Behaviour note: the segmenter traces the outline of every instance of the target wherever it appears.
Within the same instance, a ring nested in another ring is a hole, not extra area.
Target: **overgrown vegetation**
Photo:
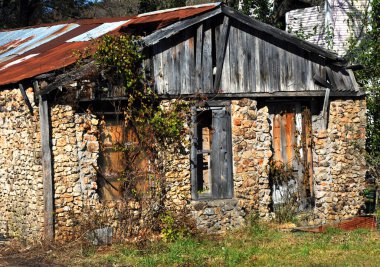
[[[7,256],[5,250],[0,250],[3,262],[10,262],[16,265],[37,263],[41,265],[45,262],[57,266],[108,266],[254,266],[377,266],[380,261],[380,250],[379,245],[380,231],[359,230],[351,232],[345,232],[335,229],[330,229],[325,233],[321,234],[284,232],[277,230],[275,225],[259,224],[255,223],[238,231],[233,231],[222,237],[209,236],[197,237],[184,237],[170,243],[154,240],[141,243],[120,244],[106,247],[85,247],[73,244],[57,249],[51,247],[48,253],[38,249],[21,252],[17,249],[9,250]]]

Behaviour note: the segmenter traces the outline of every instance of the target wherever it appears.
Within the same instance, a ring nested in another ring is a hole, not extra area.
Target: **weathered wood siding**
[[[174,36],[160,41],[152,47],[153,71],[156,89],[159,94],[178,95],[216,93],[220,94],[251,93],[259,92],[264,93],[296,91],[311,91],[326,89],[314,83],[313,76],[317,74],[322,77],[326,77],[326,71],[323,58],[311,54],[283,41],[279,41],[268,35],[252,29],[231,18],[229,19],[227,39],[222,38],[223,16],[221,15],[189,28]],[[332,74],[337,90],[352,90],[354,86],[348,73],[336,72],[333,69]],[[214,89],[214,82],[217,71],[217,57],[223,48],[223,42],[227,42],[224,57],[220,86]]]

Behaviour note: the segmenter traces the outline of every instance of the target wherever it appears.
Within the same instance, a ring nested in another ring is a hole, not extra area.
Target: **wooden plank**
[[[155,91],[159,94],[164,94],[165,92],[165,88],[163,82],[163,75],[162,56],[162,51],[159,51],[158,49],[158,45],[156,45],[152,47],[154,56],[153,57],[153,69],[154,83]]]
[[[325,129],[327,129],[328,125],[328,114],[329,102],[330,92],[330,88],[326,88],[326,92],[324,100],[323,108],[322,113],[324,124]]]
[[[195,68],[196,72],[195,79],[195,93],[198,93],[203,92],[202,73],[203,45],[203,24],[200,24],[197,29],[196,38],[196,45],[195,50],[196,48],[195,63]]]
[[[260,64],[259,62],[260,78],[260,92],[269,92],[268,88],[269,76],[269,65],[267,51],[267,43],[264,41],[260,39],[259,44],[259,58]]]
[[[331,85],[331,87],[333,90],[337,90],[338,88],[334,78],[334,76],[330,67],[326,67],[326,73],[328,78]]]
[[[235,26],[231,26],[230,32],[230,36],[229,41],[230,39],[230,84],[228,90],[230,93],[234,93],[238,92],[238,76],[239,78],[238,59],[237,48],[236,44],[237,40],[237,29]]]
[[[181,42],[176,45],[172,47],[174,48],[173,55],[174,53],[173,62],[172,77],[173,81],[172,85],[172,89],[175,93],[175,94],[179,95],[181,94],[183,89],[184,81],[186,78],[186,74],[183,72],[184,66],[186,63],[183,57],[183,55],[185,52],[185,42]]]
[[[188,72],[187,89],[186,91],[190,93],[191,91],[192,93],[195,87],[195,56],[194,31],[188,31],[188,35],[189,39],[187,40],[185,52],[186,54],[186,64]]]
[[[275,163],[278,164],[278,162],[282,162],[283,160],[281,150],[281,115],[277,114],[275,114],[273,120],[273,141],[274,157]]]
[[[192,118],[191,116],[192,122],[192,126],[191,124],[192,129],[192,133],[191,140],[192,138],[191,147],[191,162],[190,160],[191,166],[191,193],[192,199],[198,199],[198,190],[197,169],[198,166],[197,161],[197,153],[198,139],[197,135],[198,131],[197,124],[197,112],[195,107],[191,107],[191,112]]]
[[[226,52],[226,48],[228,43],[228,39],[230,26],[229,19],[227,16],[224,16],[223,24],[222,25],[222,29],[216,45],[218,47],[217,52],[218,52],[216,58],[216,71],[214,83],[213,90],[216,93],[220,91],[220,85],[224,62]]]
[[[208,19],[221,13],[222,12],[220,8],[218,8],[209,12],[196,16],[196,17],[177,22],[169,26],[162,29],[158,30],[151,34],[143,38],[144,45],[147,46],[153,45],[163,39],[168,38],[185,29],[204,21]]]
[[[279,48],[271,44],[270,44],[268,48],[271,52],[270,53],[271,57],[269,58],[270,66],[270,91],[272,92],[276,91],[280,91],[280,69],[282,66],[279,55]]]
[[[203,77],[202,76],[203,89],[203,93],[213,93],[213,71],[212,50],[212,29],[210,23],[210,21],[206,21],[204,24],[204,29],[203,27],[204,33],[203,44],[202,65],[202,70],[201,70]]]
[[[21,92],[23,98],[28,108],[31,115],[33,116],[34,112],[33,113],[33,108],[29,100],[29,98],[28,98],[24,88],[22,84],[19,84],[19,88]]]
[[[226,108],[226,130],[226,138],[227,145],[226,149],[227,149],[226,155],[227,165],[227,180],[228,178],[227,187],[227,198],[232,198],[234,194],[233,193],[233,171],[232,150],[232,138],[231,117],[231,107],[230,103],[229,103]]]
[[[289,53],[281,48],[279,48],[279,59],[281,62],[281,66],[279,70],[280,72],[280,78],[279,76],[280,82],[279,87],[279,91],[285,91],[287,90],[288,74],[288,68],[287,59],[288,61],[287,54]]]
[[[221,129],[221,123],[219,111],[213,110],[212,113],[212,127],[214,130],[212,138],[211,169],[212,176],[211,191],[213,197],[219,198],[222,192],[221,191],[220,182],[221,184],[221,169],[222,169],[220,155],[221,146],[222,142]]]
[[[325,90],[316,90],[314,91],[296,91],[290,92],[292,91],[270,92],[263,92],[247,93],[249,92],[241,93],[226,93],[220,94],[216,96],[212,93],[204,94],[205,97],[211,97],[214,99],[222,99],[250,97],[253,98],[270,98],[279,97],[277,98],[286,97],[325,97]],[[359,91],[360,92],[338,91],[330,91],[330,97],[361,97],[366,95],[365,92]],[[179,96],[176,95],[165,94],[167,95],[160,95],[159,98],[164,99],[171,99]],[[105,101],[126,100],[126,98],[106,98],[101,100]],[[183,95],[182,98],[188,98],[199,97],[199,94],[191,94],[187,95]],[[84,99],[79,102],[90,102],[94,100],[88,100]]]
[[[303,133],[302,131],[304,142],[304,147],[303,145],[304,153],[304,162],[306,182],[308,183],[309,190],[310,196],[313,196],[314,194],[313,190],[314,186],[313,177],[313,168],[312,147],[312,129],[311,114],[310,109],[306,108],[303,112],[302,121],[303,119]]]
[[[246,55],[246,71],[245,75],[246,83],[246,92],[254,92],[255,90],[255,56],[254,58],[255,44],[254,39],[252,35],[248,33],[246,33],[245,51]]]
[[[253,75],[254,73],[255,79],[255,91],[253,92],[261,92],[261,81],[260,70],[261,66],[260,55],[261,43],[261,39],[255,36],[253,37],[254,39],[255,44],[254,47],[254,55],[255,61],[254,70],[252,70]]]
[[[50,130],[51,128],[49,114],[49,108],[47,99],[39,95],[39,113],[40,125],[41,137],[42,159],[43,188],[44,196],[43,194],[44,204],[44,239],[47,241],[54,241],[54,211],[53,178],[52,166],[53,162],[52,160],[51,141],[51,134]],[[38,82],[34,82],[34,87],[38,92],[39,88]]]
[[[244,70],[246,67],[246,57],[244,53],[245,39],[245,32],[238,28],[236,28],[236,35],[237,39],[236,40],[237,60],[238,71],[237,82],[237,91],[235,92],[245,92],[244,81],[246,79],[245,75]]]
[[[286,142],[286,152],[285,150],[287,160],[286,165],[287,166],[291,168],[293,167],[294,155],[294,151],[295,145],[294,141],[295,137],[295,116],[294,112],[290,112],[290,110],[288,110],[285,116],[286,122],[286,127],[285,131],[286,137],[285,136]]]

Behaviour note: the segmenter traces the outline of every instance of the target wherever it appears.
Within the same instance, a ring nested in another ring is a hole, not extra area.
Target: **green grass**
[[[232,232],[222,237],[184,238],[171,243],[159,241],[149,243],[142,248],[135,245],[116,245],[95,253],[88,253],[67,258],[62,263],[69,266],[193,266],[380,266],[380,232],[376,231],[360,230],[349,232],[345,232],[334,229],[330,229],[324,234],[282,232],[265,225],[257,225]],[[56,259],[63,259],[56,254]]]

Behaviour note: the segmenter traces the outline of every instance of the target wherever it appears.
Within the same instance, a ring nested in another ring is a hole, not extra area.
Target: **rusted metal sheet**
[[[376,217],[372,215],[367,215],[369,216],[359,216],[344,220],[338,223],[332,224],[322,225],[315,227],[303,227],[295,228],[293,231],[311,232],[316,233],[322,233],[326,231],[326,229],[331,228],[335,228],[347,231],[350,231],[358,229],[363,229],[376,230],[377,223],[376,221]]]
[[[108,33],[119,33],[121,28],[134,28],[138,27],[145,33],[159,29],[180,20],[186,19],[216,8],[219,4],[209,4],[179,8],[148,13],[130,17],[118,18],[87,19],[62,23],[54,23],[10,30],[6,30],[0,31],[0,85],[10,84],[48,72],[62,68],[75,63],[77,59],[72,53],[77,50],[81,51],[86,48],[95,45],[90,41]],[[149,23],[150,27],[144,27]]]

